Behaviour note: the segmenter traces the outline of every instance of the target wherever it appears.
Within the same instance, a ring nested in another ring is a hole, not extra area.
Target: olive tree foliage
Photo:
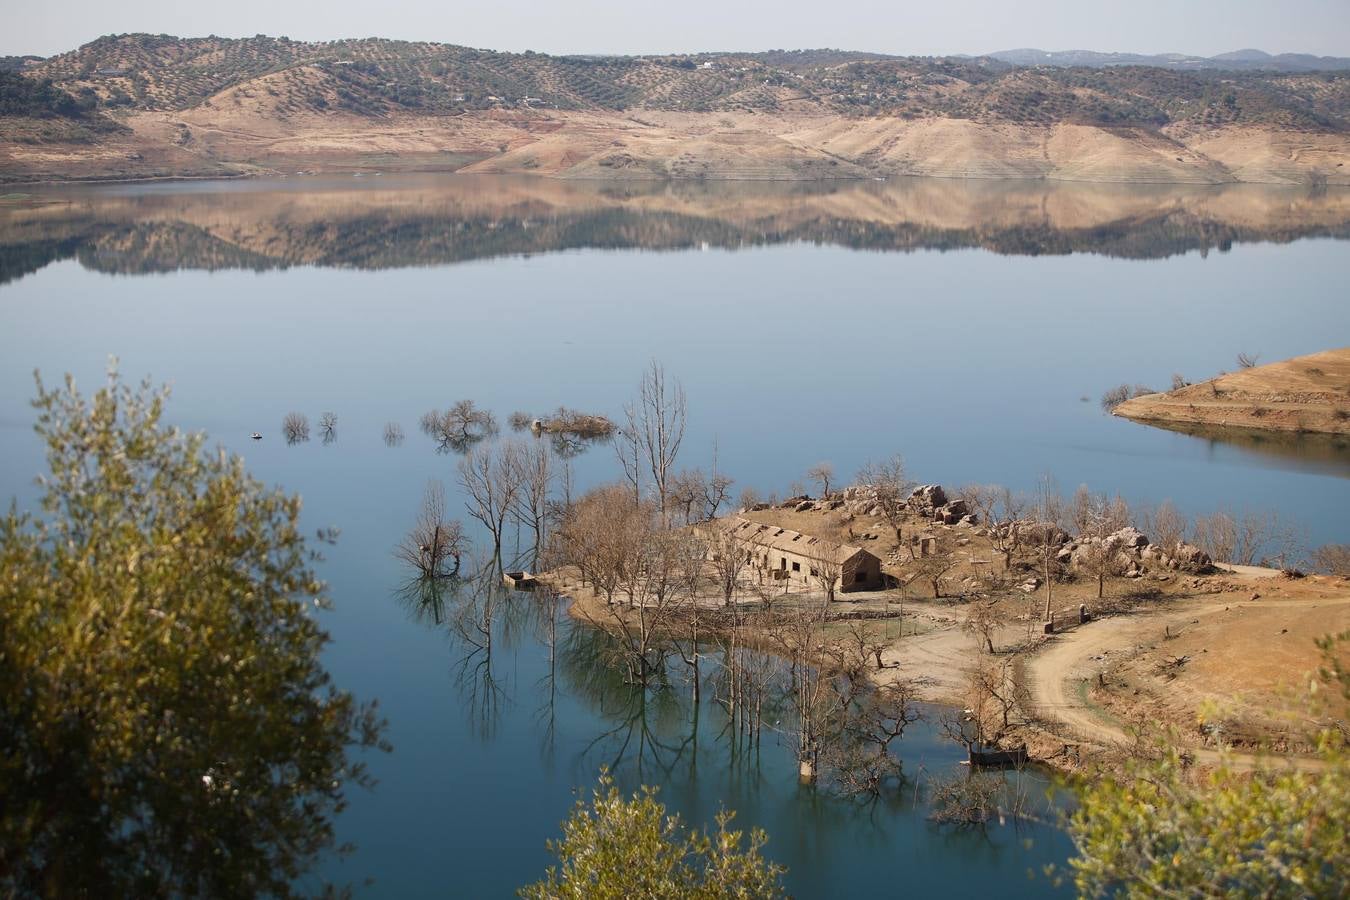
[[[204,451],[204,435],[182,433],[161,424],[168,391],[122,384],[114,370],[107,385],[86,400],[69,377],[60,389],[37,382],[37,431],[47,446],[41,512],[31,515],[12,509],[0,522],[0,817],[0,894],[51,896],[291,896],[296,882],[334,842],[333,821],[350,786],[370,784],[363,767],[348,750],[383,745],[376,710],[334,687],[319,658],[327,639],[313,611],[327,605],[299,527],[300,499],[263,486],[247,474],[240,458]]]
[[[588,803],[580,800],[564,825],[562,838],[547,844],[560,863],[549,869],[542,880],[520,889],[520,896],[532,900],[701,900],[778,898],[786,896],[779,881],[785,869],[763,858],[761,851],[768,839],[762,830],[755,829],[747,836],[729,828],[733,813],[719,813],[715,832],[690,830],[657,799],[655,790],[647,786],[630,797],[623,796],[604,772]]]
[[[1070,863],[1080,896],[1171,897],[1342,897],[1350,895],[1350,843],[1345,840],[1345,823],[1350,820],[1350,760],[1342,736],[1329,729],[1319,736],[1319,768],[1263,767],[1247,774],[1224,766],[1197,775],[1174,748],[1153,759],[1136,759],[1122,776],[1086,780],[1068,829],[1078,851]],[[1350,681],[1341,662],[1350,631],[1318,641],[1327,660],[1319,688],[1337,691],[1350,700]]]

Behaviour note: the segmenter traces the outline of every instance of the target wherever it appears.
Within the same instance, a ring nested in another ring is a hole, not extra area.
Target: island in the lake
[[[1202,383],[1181,385],[1169,392],[1140,394],[1113,406],[1113,414],[1140,422],[1176,428],[1202,427],[1342,435],[1350,435],[1350,346],[1264,365],[1249,365]]]
[[[0,58],[0,181],[115,179],[326,172],[457,171],[607,179],[708,178],[802,180],[920,175],[1152,183],[1264,182],[1324,187],[1350,184],[1350,72],[1341,60],[1312,61],[1322,69],[1250,68],[1233,59],[1196,69],[1168,68],[1140,57],[1141,65],[1029,65],[1018,57],[925,58],[826,50],[585,57],[506,53],[443,44],[375,39],[305,42],[261,35],[246,39],[129,34],[107,36],[54,57]]]

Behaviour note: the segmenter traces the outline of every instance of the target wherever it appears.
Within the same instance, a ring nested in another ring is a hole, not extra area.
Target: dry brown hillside
[[[1245,369],[1173,391],[1136,397],[1116,406],[1114,414],[1142,422],[1176,425],[1199,425],[1296,432],[1316,432],[1350,436],[1350,346]]]
[[[80,107],[78,122],[62,111],[70,102],[0,104],[0,180],[108,178],[352,170],[381,155],[384,169],[474,170],[606,178],[707,177],[785,179],[927,175],[1166,183],[1269,182],[1324,186],[1350,183],[1350,72],[1187,72],[1138,66],[1103,69],[1019,67],[989,59],[898,58],[834,52],[597,57],[502,53],[450,45],[373,39],[310,43],[263,36],[242,40],[141,35],[111,35],[49,60],[23,60],[20,78],[51,86]]]

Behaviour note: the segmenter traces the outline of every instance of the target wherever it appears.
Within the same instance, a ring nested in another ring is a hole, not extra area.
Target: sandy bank
[[[1206,426],[1263,431],[1308,432],[1350,436],[1350,347],[1313,354],[1222,375],[1215,379],[1169,392],[1147,395],[1128,400],[1116,407],[1113,414],[1145,423],[1185,426]]]

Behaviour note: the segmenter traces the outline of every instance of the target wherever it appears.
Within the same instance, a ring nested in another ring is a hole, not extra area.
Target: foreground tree
[[[1350,894],[1350,845],[1345,838],[1345,823],[1350,820],[1350,762],[1341,735],[1329,728],[1320,735],[1319,769],[1270,766],[1247,774],[1224,767],[1197,776],[1173,748],[1154,760],[1135,760],[1121,778],[1085,779],[1079,807],[1069,822],[1078,855],[1071,862],[1076,886],[1081,896],[1170,897],[1344,897]],[[1327,658],[1322,684],[1350,699],[1350,683],[1342,666],[1348,632],[1318,642]]]
[[[580,800],[570,818],[563,823],[563,838],[549,842],[549,848],[557,857],[560,865],[550,868],[543,880],[521,889],[519,896],[539,900],[626,900],[631,897],[652,900],[703,900],[776,898],[786,896],[779,882],[784,869],[765,859],[760,852],[768,839],[762,830],[752,830],[747,841],[741,832],[728,829],[734,815],[726,811],[718,815],[715,833],[689,830],[656,799],[654,789],[646,787],[628,799],[621,795],[607,774],[603,774],[589,804]]]
[[[51,391],[38,381],[38,433],[46,443],[48,466],[40,518],[10,512],[0,523],[0,803],[0,894],[27,896],[292,896],[298,879],[334,844],[333,818],[344,806],[347,786],[368,784],[363,767],[348,757],[349,748],[379,745],[382,726],[374,711],[333,686],[319,659],[327,639],[311,610],[326,604],[298,526],[300,500],[267,488],[247,475],[239,458],[203,452],[204,436],[182,434],[160,424],[167,392],[123,386],[113,374],[108,385],[86,400],[73,385]]]

